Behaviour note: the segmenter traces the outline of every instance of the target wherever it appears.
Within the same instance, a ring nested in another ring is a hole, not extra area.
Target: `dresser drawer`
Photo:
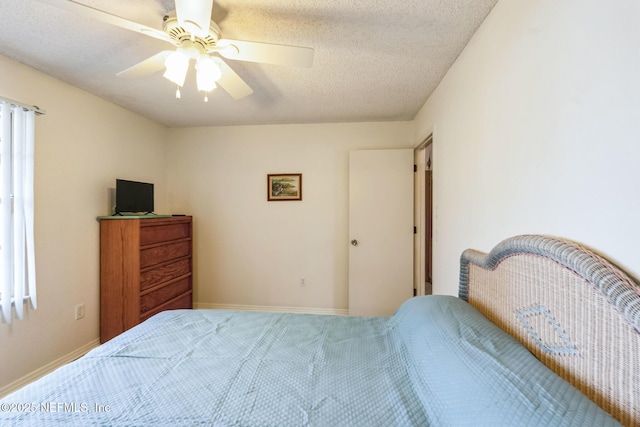
[[[191,272],[191,258],[183,258],[176,261],[158,265],[142,271],[140,277],[140,290],[143,291],[154,286],[171,280]]]
[[[140,268],[143,268],[159,264],[178,258],[186,257],[191,255],[191,239],[180,241],[173,243],[157,245],[141,249],[140,254]]]
[[[178,309],[192,309],[192,292],[191,291],[181,296],[179,296],[168,302],[167,303],[141,314],[140,321],[144,321],[155,314],[165,310]]]
[[[182,223],[154,225],[147,225],[140,228],[140,246],[150,245],[156,243],[165,242],[187,238],[191,236],[191,224],[188,222],[182,222]]]
[[[159,288],[141,296],[140,301],[140,312],[144,315],[145,312],[149,311],[181,294],[185,293],[191,289],[191,275],[178,281]]]

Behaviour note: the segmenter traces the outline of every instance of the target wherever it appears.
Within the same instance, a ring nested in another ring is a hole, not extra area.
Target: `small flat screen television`
[[[154,210],[154,185],[150,183],[139,182],[120,179],[116,179],[116,201],[115,214],[118,215],[124,213],[136,213],[151,214]]]

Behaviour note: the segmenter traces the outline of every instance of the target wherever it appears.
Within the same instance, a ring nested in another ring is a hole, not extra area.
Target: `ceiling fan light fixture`
[[[216,88],[216,82],[220,79],[222,74],[220,69],[216,62],[208,54],[201,54],[197,57],[196,64],[196,77],[198,90],[208,92]]]
[[[188,69],[190,57],[188,53],[181,49],[178,49],[166,57],[165,64],[166,70],[163,76],[174,83],[181,87],[185,84],[184,83]]]
[[[176,14],[180,25],[192,34],[203,38],[207,36],[209,32],[211,17],[211,13],[213,5],[213,0],[175,0],[176,10]]]

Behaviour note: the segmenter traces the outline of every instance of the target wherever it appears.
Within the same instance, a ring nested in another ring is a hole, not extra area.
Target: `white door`
[[[349,269],[349,314],[363,316],[383,316],[392,315],[403,302],[413,296],[413,149],[394,149],[392,150],[359,150],[350,152]]]

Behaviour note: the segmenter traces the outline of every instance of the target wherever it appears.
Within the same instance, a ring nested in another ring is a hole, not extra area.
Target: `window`
[[[25,303],[30,303],[33,308],[37,308],[36,291],[34,232],[34,133],[35,110],[0,99],[0,305],[3,322],[11,323],[14,316],[22,320]]]

